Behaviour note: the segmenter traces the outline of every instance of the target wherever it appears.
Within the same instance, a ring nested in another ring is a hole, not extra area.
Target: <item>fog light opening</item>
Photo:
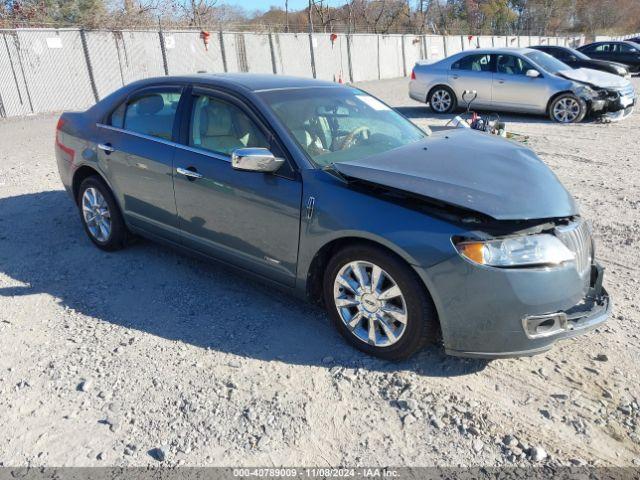
[[[547,337],[567,330],[567,316],[563,313],[556,313],[546,315],[525,317],[523,320],[523,327],[527,337],[533,339]]]

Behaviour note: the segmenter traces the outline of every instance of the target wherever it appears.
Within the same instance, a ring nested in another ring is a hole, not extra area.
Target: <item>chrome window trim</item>
[[[342,88],[346,86],[349,87],[348,85],[340,84],[334,85],[319,85],[301,86],[279,87],[268,88],[253,90],[254,93],[260,93],[276,91],[298,90],[313,89],[325,89],[338,88]]]
[[[122,133],[145,139],[153,141],[180,149],[200,154],[219,160],[231,163],[231,157],[220,154],[207,150],[189,146],[160,138],[112,126],[101,123],[96,123],[97,127]]]

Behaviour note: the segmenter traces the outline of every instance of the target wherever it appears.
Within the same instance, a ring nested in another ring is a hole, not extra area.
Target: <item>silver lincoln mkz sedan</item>
[[[537,114],[548,114],[552,120],[564,123],[579,122],[588,114],[602,114],[613,120],[618,120],[631,114],[636,101],[634,88],[629,81],[616,75],[585,68],[574,69],[545,53],[536,50],[524,48],[518,49],[505,48],[501,49],[473,50],[464,51],[434,63],[427,61],[418,62],[413,70],[409,90],[410,97],[417,101],[429,103],[432,109],[439,114],[454,111],[462,99],[462,93],[466,90],[474,90],[478,93],[473,107]]]

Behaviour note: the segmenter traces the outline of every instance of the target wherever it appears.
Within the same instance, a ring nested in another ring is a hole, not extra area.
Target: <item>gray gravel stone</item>
[[[531,460],[535,462],[539,462],[547,458],[547,453],[543,448],[539,446],[536,446],[532,448],[530,452],[530,456]]]

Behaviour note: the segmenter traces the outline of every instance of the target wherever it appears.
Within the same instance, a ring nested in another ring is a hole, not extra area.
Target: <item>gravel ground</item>
[[[484,362],[449,358],[437,347],[431,347],[405,363],[389,363],[366,357],[344,344],[321,309],[283,295],[218,265],[204,263],[143,240],[121,252],[106,254],[92,246],[82,230],[75,208],[61,189],[53,155],[55,115],[0,121],[0,426],[0,465],[64,466],[123,465],[360,465],[438,465],[442,466],[558,464],[629,465],[640,463],[638,260],[640,221],[640,113],[618,124],[556,125],[541,117],[505,116],[509,130],[522,134],[580,202],[584,214],[593,221],[600,259],[607,269],[605,283],[614,299],[614,315],[604,327],[584,337],[560,343],[551,351],[538,357]],[[408,99],[406,79],[363,84],[421,125],[442,126],[447,119]]]

